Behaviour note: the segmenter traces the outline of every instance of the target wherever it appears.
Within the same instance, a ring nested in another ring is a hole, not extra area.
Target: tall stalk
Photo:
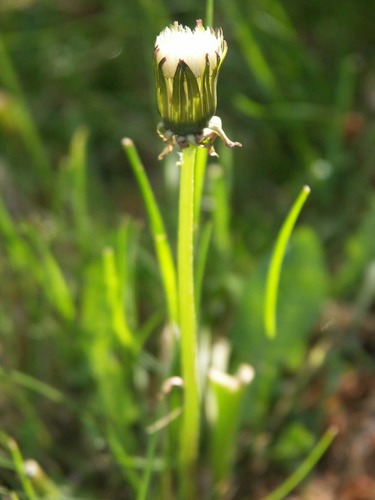
[[[182,419],[180,456],[181,470],[184,481],[190,481],[189,477],[198,454],[199,430],[199,398],[198,375],[196,323],[194,288],[193,256],[194,208],[194,180],[196,147],[190,146],[183,150],[180,183],[178,241],[177,255],[178,259],[178,288],[179,318],[181,341],[182,374],[184,382],[184,409]]]
[[[196,26],[193,30],[176,22],[166,28],[156,37],[154,49],[154,68],[157,108],[162,121],[158,124],[157,132],[165,144],[159,159],[170,153],[178,145],[182,151],[182,160],[180,184],[177,261],[178,315],[181,340],[181,366],[184,385],[184,398],[179,455],[181,478],[181,492],[183,500],[197,498],[194,494],[194,467],[197,461],[199,444],[200,407],[197,351],[193,252],[194,234],[194,225],[199,226],[199,209],[204,179],[206,153],[197,155],[197,146],[205,147],[211,156],[215,154],[213,143],[216,136],[220,137],[228,147],[241,146],[240,143],[230,141],[223,130],[220,117],[215,116],[217,102],[216,95],[216,88],[219,71],[227,51],[227,45],[221,29],[215,30],[209,27],[204,27],[201,20],[197,20]],[[212,19],[214,2],[210,1],[207,8],[207,19]],[[197,179],[195,195],[195,178]]]

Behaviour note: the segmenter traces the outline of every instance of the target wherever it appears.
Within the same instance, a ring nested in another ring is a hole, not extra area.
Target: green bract
[[[154,67],[156,84],[157,106],[165,128],[180,136],[196,135],[201,133],[215,113],[217,102],[216,89],[219,70],[227,51],[227,46],[221,29],[215,31],[209,28],[203,28],[202,21],[198,21],[194,30],[184,27],[176,22],[165,30],[156,38],[154,54]]]

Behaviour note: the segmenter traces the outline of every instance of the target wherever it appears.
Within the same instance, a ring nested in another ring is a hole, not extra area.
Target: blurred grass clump
[[[176,157],[169,157],[163,164],[156,161],[160,146],[155,130],[158,119],[154,103],[151,59],[155,36],[174,19],[191,26],[204,14],[200,1],[159,0],[126,2],[118,0],[2,0],[0,7],[0,317],[0,377],[1,381],[0,494],[18,492],[21,498],[146,498],[149,491],[157,498],[173,498],[176,436],[181,400],[180,388],[172,385],[160,399],[162,383],[177,372],[175,338],[146,219],[142,198],[120,144],[123,135],[135,140],[158,201],[173,248],[175,244],[177,185]],[[371,0],[362,0],[360,8],[350,0],[339,3],[265,0],[216,1],[213,25],[222,26],[230,49],[219,85],[219,112],[231,134],[245,145],[240,151],[220,150],[219,161],[209,161],[204,189],[197,255],[200,354],[205,380],[205,409],[199,478],[209,485],[200,498],[210,498],[210,491],[233,498],[256,498],[289,475],[310,451],[327,424],[326,400],[342,374],[357,362],[371,370],[370,352],[361,339],[361,323],[374,305],[375,213],[374,178],[375,145],[374,36]],[[280,283],[278,313],[278,334],[273,341],[265,336],[263,322],[264,289],[271,250],[278,230],[303,184],[311,185],[312,193],[288,247]],[[221,461],[217,457],[224,431],[231,447]],[[244,364],[255,368],[254,382],[243,378]],[[236,411],[225,413],[229,403]]]

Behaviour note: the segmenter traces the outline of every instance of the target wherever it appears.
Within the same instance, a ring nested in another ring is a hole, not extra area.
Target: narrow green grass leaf
[[[0,200],[0,232],[3,238],[2,245],[6,250],[11,264],[17,269],[34,269],[34,259],[28,246],[19,234],[16,226],[1,199]]]
[[[19,385],[26,388],[31,390],[57,403],[61,403],[64,399],[64,395],[59,391],[51,386],[25,373],[15,370],[11,371],[8,373],[2,368],[0,366],[0,378]]]
[[[25,469],[24,462],[21,452],[15,440],[3,433],[0,433],[0,440],[4,445],[9,450],[15,470],[18,476],[22,486],[25,495],[28,500],[37,500],[37,496],[35,492],[32,484],[26,473]]]
[[[136,260],[138,256],[138,227],[127,218],[124,218],[121,222],[117,230],[114,245],[115,260],[119,285],[119,297],[121,297],[125,308],[127,323],[130,329],[134,331],[137,327],[138,323],[138,316],[136,292],[136,286],[135,282],[137,269]]]
[[[166,418],[162,416],[162,411],[165,405],[159,405],[157,412],[157,419],[147,430],[149,436],[145,468],[138,493],[137,500],[146,500],[151,497],[149,491],[153,473],[156,469],[155,465],[157,461],[156,453],[157,449],[157,446],[161,436],[160,430],[170,423],[170,418],[177,418],[181,413],[180,407]]]
[[[112,325],[113,329],[121,343],[128,348],[133,347],[133,336],[126,320],[125,313],[125,309],[120,291],[121,284],[119,282],[115,259],[113,249],[108,247],[103,250],[103,262],[104,280],[106,288],[106,292],[108,303],[111,313]]]
[[[109,428],[108,431],[107,438],[112,452],[116,460],[121,467],[122,474],[135,493],[140,490],[141,479],[139,471],[144,469],[145,465],[145,461],[143,457],[134,456],[129,454],[125,449],[124,443],[119,440],[117,435],[113,428]]]
[[[52,300],[57,309],[65,319],[72,320],[75,314],[75,308],[71,294],[68,285],[60,267],[55,258],[47,248],[43,256],[45,276],[45,282],[44,282],[46,291],[50,290]]]
[[[276,313],[278,293],[278,288],[283,260],[289,239],[299,214],[310,192],[309,186],[304,186],[300,194],[290,210],[278,235],[272,256],[268,272],[266,283],[264,317],[264,322],[266,334],[270,339],[276,337]]]
[[[158,259],[162,279],[165,292],[169,317],[172,323],[178,324],[178,311],[177,288],[176,269],[174,264],[171,249],[167,237],[164,223],[155,197],[149,182],[142,163],[132,140],[126,137],[122,142],[123,147],[138,182],[146,207],[150,222],[151,230]]]
[[[256,37],[251,24],[243,15],[242,11],[237,6],[235,2],[229,2],[226,0],[221,0],[221,6],[228,19],[231,20],[235,28],[236,35],[245,60],[249,69],[259,84],[267,94],[274,96],[278,94],[278,86],[276,78],[270,65],[265,57]]]
[[[45,242],[41,238],[33,228],[30,225],[27,229],[27,233],[36,249],[36,253],[39,255],[42,273],[41,282],[42,286],[47,297],[50,299],[51,303],[61,315],[61,316],[67,320],[72,320],[75,315],[75,305],[66,279],[57,261]]]
[[[147,319],[140,327],[137,331],[137,347],[139,351],[142,351],[144,345],[147,341],[151,334],[154,332],[156,328],[161,326],[164,320],[164,316],[161,311],[157,311],[147,318]]]
[[[242,94],[238,94],[234,99],[234,104],[239,111],[254,119],[265,120],[277,120],[285,122],[290,122],[325,123],[332,119],[332,117],[337,115],[336,111],[329,107],[307,102],[278,102],[267,104],[260,103],[253,100]]]
[[[70,198],[73,216],[76,227],[81,243],[87,240],[85,237],[88,223],[87,204],[87,193],[86,186],[87,182],[86,177],[86,155],[88,136],[88,130],[85,128],[78,128],[75,132],[72,139],[70,149],[70,155],[68,165],[71,175],[71,181],[69,187]]]
[[[40,281],[44,292],[52,304],[62,317],[69,321],[73,319],[75,315],[75,307],[72,295],[62,269],[46,243],[40,236],[32,226],[27,226],[26,231],[31,240],[32,244],[35,248],[36,258],[39,259],[39,266],[41,274]]]
[[[332,427],[327,430],[307,457],[297,469],[290,477],[268,496],[263,499],[265,500],[283,500],[311,471],[329,447],[337,434],[337,428]]]
[[[50,179],[52,171],[45,147],[31,115],[17,74],[10,57],[5,42],[0,35],[0,84],[8,90],[15,96],[16,104],[14,112],[12,115],[23,141],[27,147],[40,183],[47,186]]]
[[[353,109],[356,93],[359,69],[358,63],[353,55],[344,58],[341,62],[335,97],[334,108],[330,122],[330,129],[326,135],[326,155],[328,160],[335,164],[340,163],[340,156],[344,147],[345,135],[343,131],[345,127],[344,123],[348,113]]]
[[[137,500],[147,500],[149,497],[149,490],[152,477],[153,467],[153,463],[155,459],[156,448],[159,438],[159,433],[155,433],[150,436],[149,442],[146,459],[145,470],[140,484],[139,491],[137,496]]]

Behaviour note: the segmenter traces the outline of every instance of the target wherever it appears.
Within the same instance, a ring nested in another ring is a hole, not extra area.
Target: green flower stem
[[[214,3],[214,0],[207,0],[206,3],[205,22],[206,26],[213,26],[214,22],[213,24]]]
[[[194,282],[193,257],[194,209],[194,180],[196,147],[191,146],[183,150],[180,183],[179,217],[178,236],[178,298],[179,302],[182,368],[182,374],[184,382],[184,409],[182,419],[180,459],[184,483],[191,482],[190,474],[198,453],[199,429],[199,397],[197,351],[196,326]]]

